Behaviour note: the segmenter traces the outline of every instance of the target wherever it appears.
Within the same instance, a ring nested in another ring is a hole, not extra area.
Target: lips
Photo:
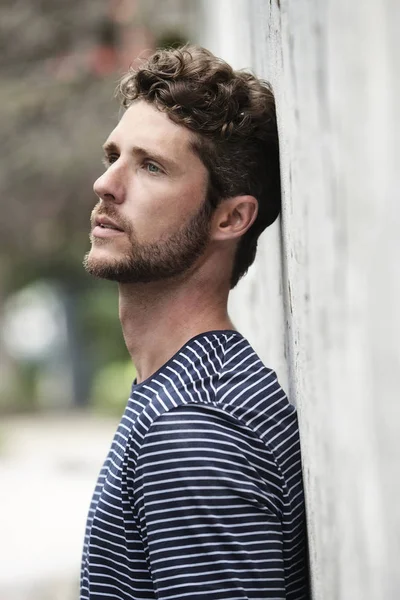
[[[99,216],[95,218],[95,226],[96,226],[102,229],[108,229],[123,232],[123,229],[114,221],[108,217],[104,216]]]
[[[105,215],[99,214],[101,215],[93,215],[91,220],[92,226],[91,237],[92,243],[99,238],[108,239],[108,238],[112,239],[125,234],[124,230],[120,227],[118,223],[109,217]]]

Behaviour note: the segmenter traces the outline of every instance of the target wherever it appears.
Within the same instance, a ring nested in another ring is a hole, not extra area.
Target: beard
[[[196,213],[175,232],[165,239],[150,243],[139,243],[131,223],[123,220],[113,206],[108,206],[107,210],[94,210],[91,217],[92,225],[96,216],[105,215],[114,220],[123,230],[130,242],[130,246],[124,256],[117,258],[97,258],[89,252],[85,255],[83,263],[84,267],[88,273],[99,278],[115,281],[119,283],[148,283],[180,276],[190,270],[197,260],[203,254],[209,240],[211,217],[213,210],[207,199]],[[96,245],[110,244],[110,240],[102,238],[95,238]],[[92,245],[95,240],[91,235]]]

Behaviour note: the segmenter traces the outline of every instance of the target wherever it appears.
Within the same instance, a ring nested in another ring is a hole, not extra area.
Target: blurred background
[[[118,318],[116,285],[90,278],[82,268],[82,258],[89,248],[89,216],[95,200],[91,185],[101,172],[101,146],[118,120],[119,104],[113,97],[118,78],[138,58],[158,47],[193,41],[201,24],[200,5],[192,1],[178,0],[3,0],[0,6],[0,119],[3,149],[0,171],[1,218],[0,223],[0,543],[0,600],[56,600],[76,598],[85,519],[96,478],[128,396],[135,371],[123,342]]]

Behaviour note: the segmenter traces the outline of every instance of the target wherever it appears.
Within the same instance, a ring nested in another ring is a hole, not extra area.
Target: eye
[[[163,172],[161,168],[156,164],[150,161],[146,161],[143,165],[146,170],[151,174],[156,174],[154,175],[160,174]]]
[[[114,153],[112,153],[104,156],[102,161],[105,166],[105,167],[109,167],[109,166],[117,161],[119,157],[119,155]]]

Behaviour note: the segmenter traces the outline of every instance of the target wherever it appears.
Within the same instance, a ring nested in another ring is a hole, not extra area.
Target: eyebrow
[[[155,151],[138,146],[134,145],[131,149],[132,155],[144,158],[152,159],[172,169],[178,169],[178,164],[174,161]],[[116,143],[112,142],[106,142],[103,146],[104,154],[121,153]]]

